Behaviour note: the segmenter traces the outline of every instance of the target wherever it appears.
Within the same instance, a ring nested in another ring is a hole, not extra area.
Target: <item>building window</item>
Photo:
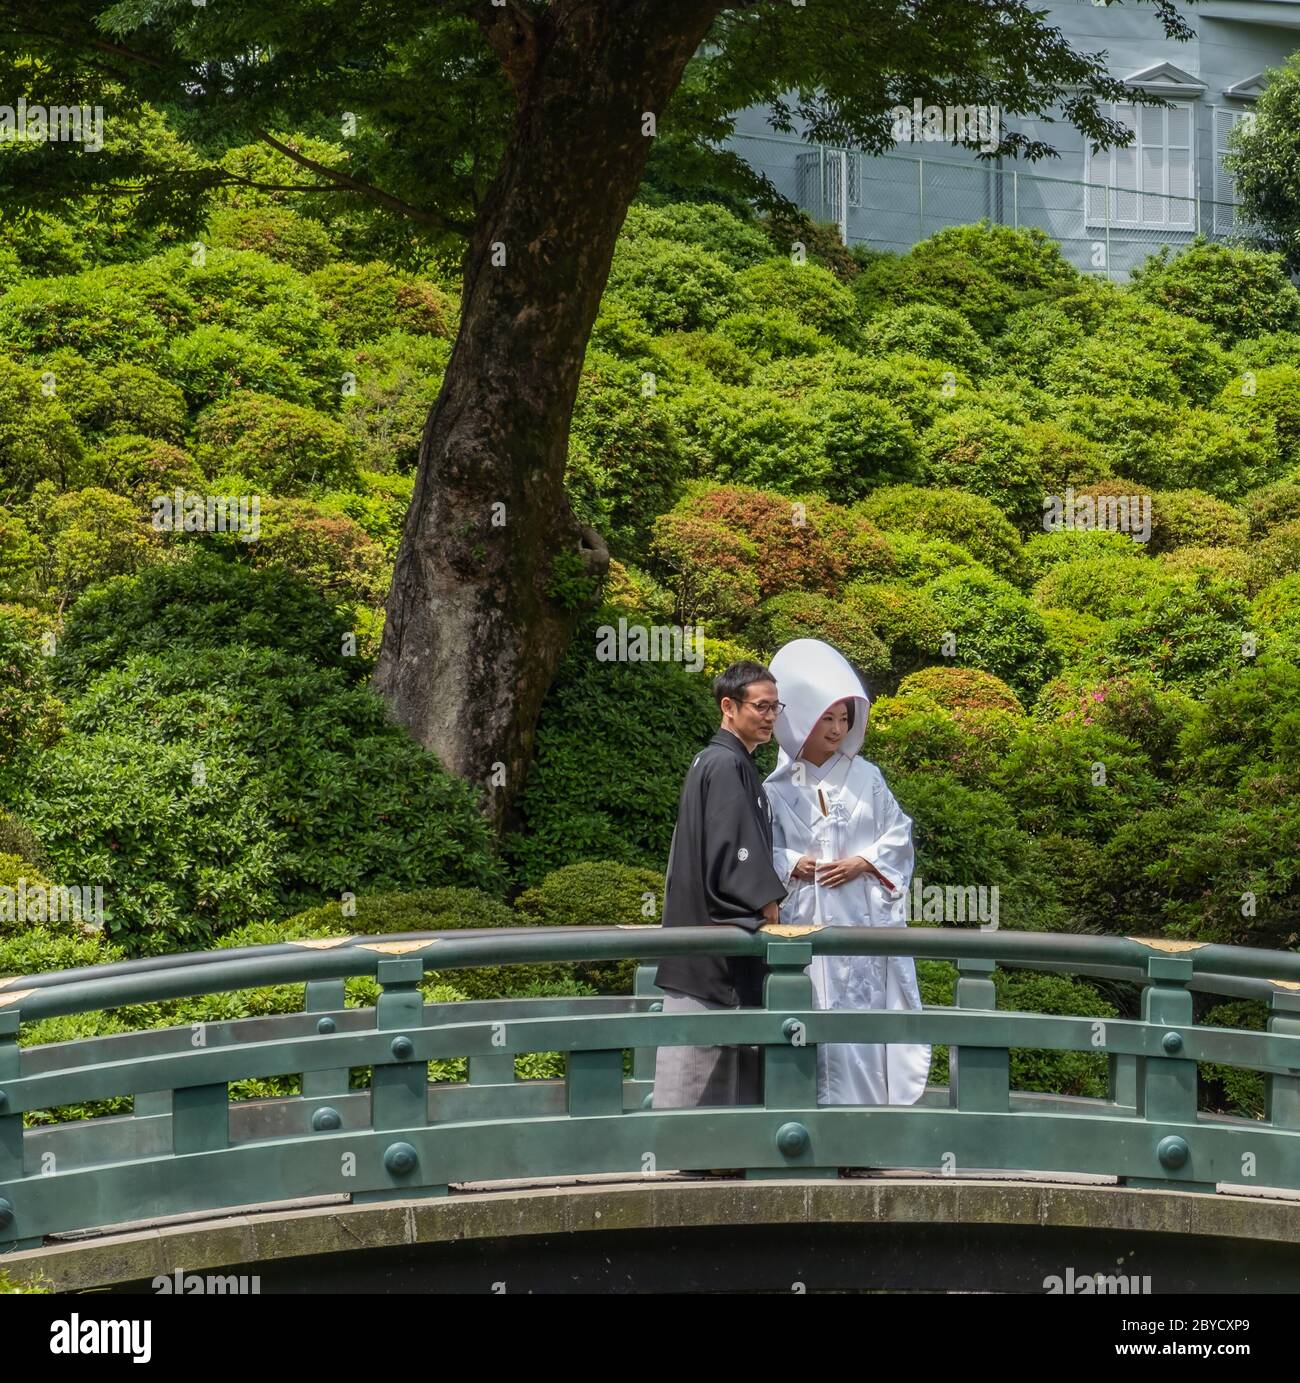
[[[1162,108],[1126,102],[1112,105],[1110,116],[1136,134],[1130,145],[1086,154],[1087,220],[1091,227],[1195,229],[1196,219],[1193,178],[1193,106],[1178,102]]]
[[[1255,112],[1219,106],[1213,109],[1213,127],[1215,143],[1213,171],[1213,229],[1216,234],[1227,234],[1244,229],[1236,209],[1238,198],[1233,177],[1224,166],[1223,160],[1228,151],[1228,136],[1230,131],[1245,120],[1253,120]]]

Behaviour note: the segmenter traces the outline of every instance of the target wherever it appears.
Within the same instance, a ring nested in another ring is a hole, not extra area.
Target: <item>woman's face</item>
[[[838,751],[849,729],[849,715],[847,703],[842,701],[830,707],[815,725],[805,744],[804,754],[819,758]]]

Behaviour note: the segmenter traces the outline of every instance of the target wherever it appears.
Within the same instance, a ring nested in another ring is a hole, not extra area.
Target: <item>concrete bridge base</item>
[[[1094,1293],[1300,1292],[1300,1203],[1288,1197],[1195,1194],[1101,1184],[899,1176],[813,1180],[692,1179],[665,1174],[635,1179],[532,1184],[363,1204],[340,1201],[267,1209],[52,1242],[37,1250],[0,1255],[0,1267],[20,1281],[40,1277],[58,1291],[152,1292],[156,1277],[257,1277],[262,1294],[352,1290],[402,1293],[917,1292],[1031,1292]],[[206,1290],[238,1290],[237,1285],[204,1283]]]

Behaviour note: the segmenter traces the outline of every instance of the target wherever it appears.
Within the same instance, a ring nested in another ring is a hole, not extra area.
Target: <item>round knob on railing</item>
[[[808,1130],[799,1122],[788,1122],[779,1128],[776,1135],[776,1142],[778,1149],[784,1156],[791,1157],[798,1156],[808,1148],[810,1141]]]
[[[326,1106],[318,1109],[314,1112],[311,1122],[313,1130],[318,1131],[336,1130],[340,1128],[342,1122],[340,1112],[335,1108]]]
[[[784,1022],[782,1026],[782,1033],[788,1040],[792,1040],[803,1031],[803,1025],[800,1020],[793,1017],[788,1017]]]
[[[409,1037],[400,1036],[394,1038],[390,1044],[390,1051],[397,1060],[407,1060],[414,1054],[414,1046]]]
[[[1173,1169],[1179,1168],[1186,1164],[1190,1156],[1190,1149],[1186,1140],[1179,1136],[1172,1135],[1161,1139],[1157,1146],[1157,1157],[1163,1166]]]
[[[663,1012],[663,1005],[661,1001],[654,1001],[649,1006],[649,1012]]]
[[[1171,1054],[1175,1054],[1181,1051],[1184,1045],[1182,1037],[1178,1032],[1166,1032],[1162,1039],[1162,1046],[1165,1052]]]
[[[6,1228],[13,1223],[14,1217],[13,1205],[6,1199],[0,1197],[0,1228]]]
[[[398,1142],[389,1146],[384,1155],[384,1165],[389,1172],[395,1175],[405,1175],[414,1170],[418,1164],[418,1152],[413,1146],[405,1142]]]
[[[328,1034],[336,1031],[336,1021],[329,1017],[323,1017],[318,1020],[316,1027],[319,1034]]]

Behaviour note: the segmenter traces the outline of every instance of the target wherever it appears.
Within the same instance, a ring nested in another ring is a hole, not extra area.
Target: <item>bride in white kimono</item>
[[[914,866],[912,824],[888,789],[879,768],[858,755],[867,727],[869,703],[857,673],[838,651],[819,640],[801,639],[785,644],[770,662],[784,706],[774,729],[781,751],[775,771],[764,781],[773,814],[774,866],[790,891],[780,907],[781,923],[802,925],[905,926],[904,905]],[[912,1104],[926,1089],[931,1047],[918,1044],[820,1044],[818,1054],[818,1104]],[[829,1009],[921,1009],[914,961],[908,957],[817,955],[809,969],[817,1007]]]

